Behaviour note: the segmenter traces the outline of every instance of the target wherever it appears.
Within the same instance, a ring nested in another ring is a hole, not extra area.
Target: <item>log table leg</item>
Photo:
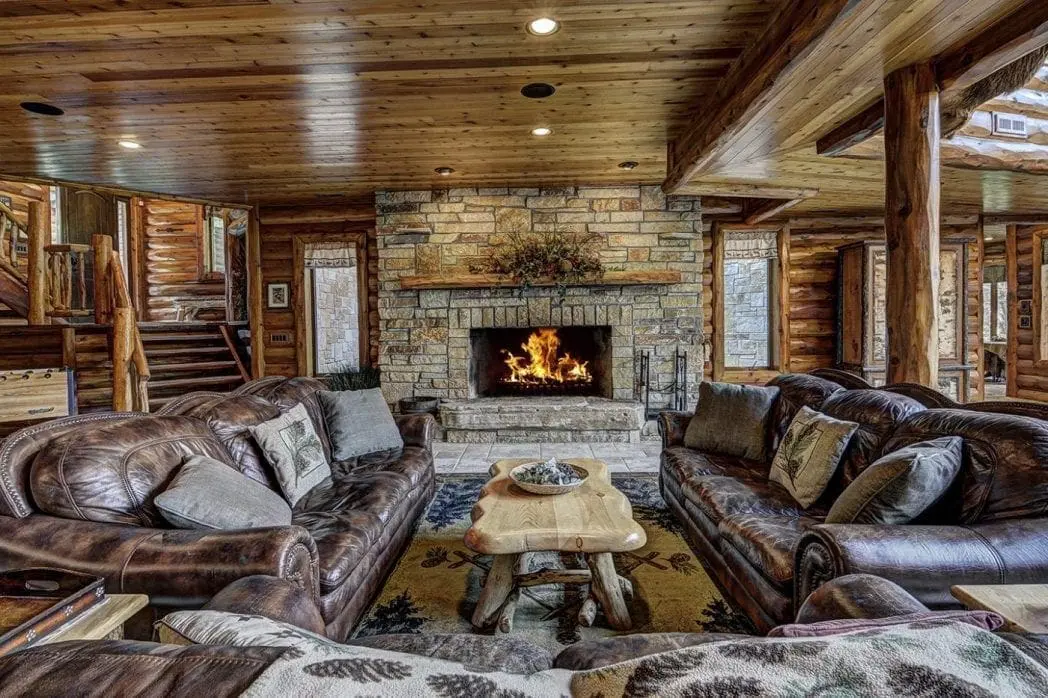
[[[588,555],[588,564],[592,573],[592,592],[596,596],[602,607],[611,627],[617,630],[629,630],[632,626],[632,621],[622,591],[611,553],[595,553]]]
[[[492,564],[472,618],[472,624],[478,628],[485,628],[493,621],[514,588],[514,574],[519,556],[517,553],[507,555],[497,555],[493,557]]]

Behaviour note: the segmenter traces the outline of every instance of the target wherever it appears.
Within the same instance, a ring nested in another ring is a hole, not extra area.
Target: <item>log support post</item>
[[[95,320],[96,324],[108,324],[112,315],[111,299],[112,295],[109,286],[109,266],[112,254],[112,238],[106,235],[96,234],[92,236],[92,246],[94,253],[94,260],[93,279],[94,291],[93,295]]]
[[[28,307],[27,320],[29,325],[42,325],[50,323],[47,313],[48,309],[48,264],[46,247],[50,242],[50,211],[47,203],[34,201],[29,203],[28,220],[28,254],[27,258],[28,296]],[[14,237],[11,245],[15,244]]]
[[[886,314],[888,352],[887,383],[911,382],[938,388],[938,316],[940,195],[940,118],[939,95],[935,72],[930,63],[907,66],[888,75],[885,80],[885,124],[886,192],[885,223],[887,246],[887,281]]]
[[[130,370],[132,362],[134,341],[134,334],[136,330],[136,319],[134,309],[128,307],[114,308],[112,315],[112,352],[113,377],[112,404],[114,412],[124,412],[133,410],[132,380]]]

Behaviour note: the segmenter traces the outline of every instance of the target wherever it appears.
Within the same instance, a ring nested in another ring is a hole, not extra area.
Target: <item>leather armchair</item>
[[[821,585],[834,578],[852,574],[872,574],[900,584],[924,604],[934,607],[958,606],[949,592],[950,585],[959,584],[1040,583],[1048,576],[1048,519],[1017,519],[1003,522],[970,525],[896,526],[887,525],[823,524],[814,526],[800,539],[795,556],[796,576],[795,601],[798,605]]]

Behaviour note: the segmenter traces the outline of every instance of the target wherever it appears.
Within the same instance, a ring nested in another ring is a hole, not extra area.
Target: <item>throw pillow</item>
[[[252,435],[260,446],[275,474],[285,497],[292,506],[316,485],[331,476],[331,468],[325,457],[322,444],[304,406],[300,403],[283,415],[250,428]]]
[[[790,624],[778,626],[768,632],[768,637],[822,637],[846,634],[854,632],[930,621],[946,623],[951,622],[959,622],[989,631],[996,631],[1004,625],[1004,618],[997,613],[979,610],[948,610],[920,612],[882,618],[855,618],[837,619],[805,624]]]
[[[379,388],[354,391],[322,391],[317,394],[324,412],[326,425],[331,442],[333,460],[340,461],[377,452],[403,448],[403,439]]]
[[[783,486],[802,507],[809,507],[819,498],[829,483],[851,438],[859,425],[855,422],[833,419],[804,405],[793,419],[774,457],[769,476],[770,480]]]
[[[887,454],[866,468],[841,494],[833,504],[825,520],[826,523],[902,524],[911,522],[930,507],[944,495],[962,468],[962,438],[953,436],[917,443]]]
[[[292,513],[287,503],[275,492],[245,476],[231,466],[204,456],[192,456],[186,460],[167,489],[154,498],[154,504],[164,518],[176,528],[226,530],[291,525]]]
[[[703,451],[761,461],[767,461],[766,445],[768,441],[769,423],[779,389],[775,387],[764,387],[708,382],[702,382],[699,387],[699,397],[695,415],[690,421],[686,430],[684,442],[687,447]]]

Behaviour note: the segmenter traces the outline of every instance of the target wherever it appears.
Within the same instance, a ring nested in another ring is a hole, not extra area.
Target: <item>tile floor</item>
[[[460,444],[437,442],[434,446],[436,472],[441,473],[487,473],[492,463],[502,458],[547,458],[552,457],[565,458],[578,457],[599,459],[607,463],[611,472],[635,472],[654,473],[658,471],[661,446],[660,442],[643,442],[638,444],[600,443],[544,443],[500,444]]]

